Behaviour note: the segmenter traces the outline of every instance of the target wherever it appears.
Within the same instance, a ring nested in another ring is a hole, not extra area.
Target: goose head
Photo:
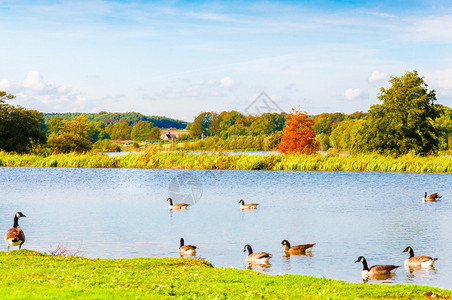
[[[285,240],[284,239],[281,243],[281,247],[286,246],[286,245],[289,246],[290,249],[290,245],[289,241]]]
[[[241,203],[239,204],[244,205],[244,200],[241,200],[237,203]]]
[[[250,245],[248,244],[247,243],[244,247],[243,253],[244,252],[248,251],[249,253],[249,255],[253,253],[253,251]]]
[[[17,212],[15,215],[16,218],[27,217],[21,212]]]

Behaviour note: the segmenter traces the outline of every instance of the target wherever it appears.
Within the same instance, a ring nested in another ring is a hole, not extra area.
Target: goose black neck
[[[362,261],[363,266],[363,270],[368,271],[369,271],[367,262],[364,258]]]
[[[250,247],[252,246],[248,246],[247,248],[248,250],[250,256],[253,252],[252,248]]]
[[[291,245],[289,241],[286,241],[286,249],[290,249],[291,247]]]
[[[16,214],[14,218],[13,228],[17,228],[19,226],[18,222],[18,218]]]
[[[172,198],[168,198],[168,202],[169,200],[171,207],[173,204]]]
[[[182,237],[180,240],[180,247],[184,246],[184,240]]]
[[[409,250],[409,258],[415,257],[414,256],[414,251],[411,247]]]

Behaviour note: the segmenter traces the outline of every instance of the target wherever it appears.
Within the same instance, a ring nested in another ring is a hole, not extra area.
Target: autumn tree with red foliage
[[[283,129],[283,136],[278,148],[280,153],[290,153],[288,154],[297,153],[310,154],[315,152],[317,150],[318,146],[317,142],[315,141],[314,124],[313,120],[308,116],[306,112],[292,108],[292,112],[287,115],[287,119],[285,125]]]

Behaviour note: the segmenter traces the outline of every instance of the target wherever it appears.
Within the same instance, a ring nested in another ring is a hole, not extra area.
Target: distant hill
[[[160,116],[146,116],[139,113],[134,112],[122,113],[112,113],[103,111],[98,113],[44,113],[44,118],[46,123],[54,117],[59,117],[64,120],[70,121],[74,118],[84,114],[86,118],[90,121],[99,121],[103,122],[107,124],[111,124],[119,122],[127,122],[131,126],[132,126],[140,121],[149,121],[153,123],[155,127],[164,128],[168,128],[185,129],[187,125],[187,121],[178,120],[166,117]]]

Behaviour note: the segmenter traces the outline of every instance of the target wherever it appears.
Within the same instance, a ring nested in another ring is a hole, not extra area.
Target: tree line
[[[0,148],[6,151],[27,152],[45,145],[57,152],[87,151],[94,146],[98,149],[107,149],[111,146],[111,140],[124,140],[147,141],[160,139],[159,126],[172,124],[174,128],[186,128],[188,133],[179,137],[186,149],[211,149],[232,150],[237,149],[278,150],[283,153],[312,153],[319,150],[328,151],[343,151],[351,153],[372,152],[393,155],[401,155],[409,153],[420,155],[434,154],[441,150],[452,149],[452,110],[448,107],[437,103],[435,90],[428,90],[428,86],[415,70],[398,77],[390,77],[390,88],[381,88],[377,98],[382,104],[373,104],[367,112],[356,112],[352,114],[334,113],[324,113],[310,117],[298,107],[289,113],[265,113],[259,116],[243,114],[237,111],[209,112],[201,112],[189,123],[164,117],[147,117],[137,113],[112,113],[102,112],[95,114],[68,113],[64,114],[44,114],[5,103],[15,98],[11,95],[0,90]]]

